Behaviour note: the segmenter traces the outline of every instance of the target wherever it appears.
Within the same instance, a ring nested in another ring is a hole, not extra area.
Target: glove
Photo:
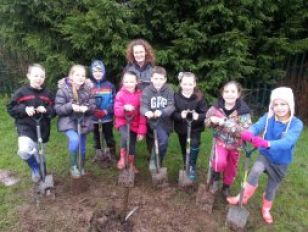
[[[270,145],[268,141],[258,136],[255,136],[253,137],[251,142],[254,147],[257,148],[261,148],[259,147],[265,148],[269,148]]]
[[[100,110],[96,109],[94,113],[94,116],[98,119],[102,119],[105,115],[106,117],[107,113],[106,110]]]
[[[243,130],[245,131],[242,131],[240,135],[242,140],[244,141],[251,142],[254,137],[255,137],[252,132],[248,130]]]

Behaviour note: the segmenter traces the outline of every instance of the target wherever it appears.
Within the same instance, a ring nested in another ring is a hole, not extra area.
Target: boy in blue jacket
[[[268,180],[265,192],[263,195],[262,214],[264,221],[269,224],[273,223],[273,219],[270,213],[275,195],[287,171],[289,165],[292,161],[294,151],[294,147],[303,129],[303,124],[301,120],[294,116],[294,107],[295,109],[294,96],[291,88],[281,87],[273,90],[271,94],[269,109],[268,113],[263,116],[247,130],[242,132],[241,135],[242,140],[252,143],[253,146],[259,148],[260,153],[249,174],[247,183],[245,183],[243,202],[246,205],[250,197],[251,198],[258,186],[258,181],[261,174],[265,172],[268,177]],[[227,200],[230,204],[238,204],[240,196],[238,195],[234,197],[228,197]],[[263,132],[263,138],[257,136]]]
[[[114,85],[106,79],[106,71],[104,63],[100,60],[94,60],[91,65],[90,70],[91,68],[91,77],[94,87],[90,90],[95,97],[96,104],[96,108],[94,114],[94,128],[93,132],[94,138],[94,147],[96,150],[96,154],[101,149],[101,145],[100,141],[101,141],[98,122],[100,120],[102,124],[103,133],[107,145],[110,150],[111,154],[114,159],[115,151],[115,140],[113,134],[113,117],[114,113],[113,109],[115,94],[116,93]]]

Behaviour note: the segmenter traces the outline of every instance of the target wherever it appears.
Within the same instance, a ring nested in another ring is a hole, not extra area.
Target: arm
[[[115,98],[114,109],[114,113],[116,117],[124,117],[124,100],[123,100],[121,92],[118,92]]]
[[[11,117],[16,118],[23,118],[28,116],[25,110],[26,106],[26,105],[22,103],[18,103],[17,100],[20,96],[19,91],[17,91],[13,96],[10,102],[7,106],[7,110]]]
[[[149,94],[150,96],[149,90],[148,92],[146,87],[142,93],[141,100],[140,113],[143,115],[145,115],[146,112],[151,111],[150,106],[150,98]]]
[[[168,92],[167,101],[167,107],[161,110],[162,112],[162,116],[167,116],[167,117],[171,116],[171,115],[174,111],[175,110],[174,101],[174,91],[170,88]]]
[[[111,84],[110,83],[111,90],[112,88],[111,98],[109,98],[109,104],[108,102],[107,112],[111,114],[114,113],[114,104],[116,93],[115,87]]]
[[[197,121],[198,122],[202,122],[204,121],[206,117],[207,107],[206,101],[205,100],[203,96],[202,98],[198,103],[196,110],[196,111],[199,115],[199,117]]]
[[[55,109],[56,113],[60,116],[67,116],[73,113],[72,104],[72,99],[68,99],[68,98],[65,93],[65,90],[63,89],[59,89],[57,92],[55,100]]]

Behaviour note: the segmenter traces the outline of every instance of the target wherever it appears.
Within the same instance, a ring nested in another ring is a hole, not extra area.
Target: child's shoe
[[[32,180],[34,183],[38,183],[39,182],[41,178],[39,169],[33,169],[32,172]]]
[[[196,181],[197,178],[196,173],[196,168],[192,166],[190,166],[189,176],[188,176],[191,181]]]
[[[70,171],[72,178],[80,178],[81,174],[78,169],[76,165],[75,165],[71,167]]]

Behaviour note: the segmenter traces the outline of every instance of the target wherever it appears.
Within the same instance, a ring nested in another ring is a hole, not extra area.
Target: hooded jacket
[[[180,91],[176,93],[175,92],[174,98],[175,110],[173,114],[174,124],[174,128],[177,133],[182,134],[186,134],[187,132],[187,121],[181,117],[181,112],[184,110],[195,110],[199,115],[199,116],[198,120],[194,121],[192,121],[191,130],[192,133],[201,132],[204,130],[204,121],[207,109],[207,106],[205,101],[204,96],[200,90],[196,89],[192,95],[188,98],[183,95]]]
[[[96,109],[101,110],[106,110],[107,114],[101,119],[103,123],[107,122],[111,122],[113,119],[114,112],[113,111],[114,100],[116,92],[114,85],[106,79],[106,71],[105,66],[103,62],[98,60],[94,60],[96,61],[93,61],[90,68],[91,68],[91,79],[93,83],[93,88],[92,86],[91,92],[94,96],[95,97],[95,101]],[[103,75],[102,79],[98,81],[94,78],[92,74],[95,69],[99,69],[102,71]],[[98,119],[93,115],[93,120],[97,122]]]
[[[44,143],[48,142],[50,134],[50,122],[52,117],[55,116],[54,105],[54,95],[44,87],[41,89],[37,89],[33,88],[29,85],[26,85],[16,90],[10,102],[7,106],[7,110],[11,117],[15,118],[15,123],[17,130],[18,136],[26,136],[30,138],[35,142],[37,141],[36,128],[36,123],[34,119],[38,119],[38,115],[34,115],[33,117],[29,117],[25,111],[26,107],[32,107],[36,108],[39,106],[44,106],[47,110],[47,112],[43,114],[41,120],[40,119],[41,134],[43,142]]]
[[[139,85],[138,83],[138,88],[142,90],[143,91],[149,84],[150,86],[151,80],[152,70],[152,66],[151,64],[147,64],[142,67],[141,67],[135,63],[130,63],[125,67],[125,71],[130,71],[136,73],[136,76],[137,74]]]
[[[77,123],[78,119],[82,119],[81,124],[81,130],[83,134],[90,132],[93,128],[92,115],[95,109],[95,101],[94,97],[91,93],[91,89],[93,86],[90,80],[86,79],[85,83],[77,90],[79,102],[80,105],[85,105],[89,107],[89,110],[84,114],[75,113],[72,108],[72,105],[74,101],[72,87],[70,80],[68,78],[64,78],[58,81],[58,90],[56,95],[55,104],[55,109],[58,115],[58,129],[60,132],[64,132],[70,129],[77,131]]]
[[[134,93],[129,92],[126,88],[122,87],[118,93],[117,94],[115,100],[114,108],[115,116],[115,126],[117,129],[122,126],[127,124],[127,122],[125,116],[124,105],[129,104],[134,106],[135,110],[131,113],[127,115],[130,116],[134,115],[131,122],[130,126],[130,130],[140,135],[145,135],[147,131],[146,122],[146,118],[142,115],[140,113],[140,104],[141,90],[137,89]]]
[[[242,145],[242,141],[239,135],[243,129],[248,129],[252,122],[251,121],[250,109],[246,103],[241,98],[237,99],[234,111],[228,116],[225,113],[221,106],[224,105],[224,100],[220,97],[219,100],[207,111],[205,123],[208,126],[213,128],[213,135],[216,141],[224,146],[228,149],[237,149]],[[224,118],[225,121],[223,126],[216,125],[211,123],[210,118],[211,116],[215,116],[220,118]]]
[[[160,90],[155,89],[152,83],[144,89],[142,93],[141,102],[141,106],[140,110],[142,115],[145,115],[146,112],[151,111],[159,110],[163,113],[159,119],[158,125],[165,129],[166,131],[171,132],[173,128],[172,118],[172,113],[173,113],[175,109],[174,104],[174,92],[171,87],[167,84],[164,84]]]

